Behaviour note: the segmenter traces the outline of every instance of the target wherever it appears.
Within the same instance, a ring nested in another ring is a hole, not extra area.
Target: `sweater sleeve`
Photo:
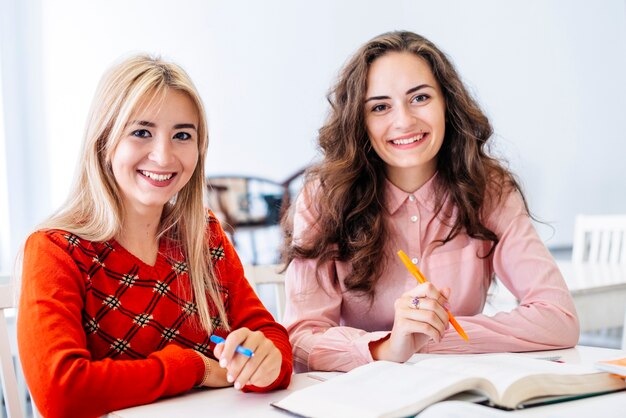
[[[287,304],[284,321],[288,329],[293,346],[296,371],[301,372],[309,370],[332,371],[348,371],[356,367],[373,361],[369,346],[370,343],[387,337],[391,332],[385,331],[368,332],[354,327],[341,325],[341,306],[343,298],[341,290],[331,284],[332,274],[326,269],[320,272],[319,283],[316,277],[316,260],[294,259],[288,268],[286,278],[286,290]]]
[[[369,347],[370,342],[379,340],[389,335],[387,331],[368,332],[357,328],[341,325],[341,309],[343,298],[342,290],[334,284],[337,273],[335,263],[331,262],[319,270],[319,278],[316,272],[317,259],[297,259],[292,261],[287,270],[285,286],[287,302],[284,321],[289,332],[294,351],[294,359],[297,373],[309,370],[336,371],[348,371],[358,366],[373,361]],[[314,229],[317,212],[310,202],[315,199],[309,198],[316,192],[306,188],[296,201],[294,220],[294,240],[301,240]]]
[[[82,323],[82,314],[86,289],[86,284],[77,265],[65,249],[54,242],[43,232],[37,232],[30,236],[25,245],[21,289],[17,323],[19,353],[26,379],[36,405],[46,417],[84,417],[99,416],[112,410],[151,402],[161,397],[175,395],[190,389],[201,380],[204,369],[202,358],[192,350],[170,345],[159,351],[154,352],[145,359],[132,360],[92,359]]]
[[[229,290],[227,309],[231,329],[234,330],[245,327],[253,331],[261,331],[266,337],[272,341],[281,354],[282,358],[281,370],[278,377],[271,385],[262,388],[251,385],[244,386],[244,391],[263,392],[279,388],[284,388],[289,385],[293,369],[291,346],[286,329],[278,323],[274,319],[261,302],[245,277],[242,264],[234,248],[216,219],[212,217],[211,226],[211,235],[214,242],[222,242],[216,245],[223,250],[223,258],[215,262],[215,271],[220,281],[225,284]]]
[[[572,347],[577,343],[579,334],[579,324],[574,304],[565,282],[554,260],[536,232],[525,209],[519,193],[511,193],[490,216],[489,225],[500,238],[493,255],[493,270],[496,276],[511,292],[519,300],[519,305],[510,312],[500,312],[491,317],[482,314],[456,318],[470,337],[469,343],[464,342],[453,328],[449,328],[440,343],[430,343],[423,351],[435,353],[456,353],[513,352],[558,349]]]

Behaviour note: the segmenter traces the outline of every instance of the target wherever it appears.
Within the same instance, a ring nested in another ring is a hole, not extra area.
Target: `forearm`
[[[45,357],[21,355],[24,372],[35,403],[46,417],[64,416],[98,416],[114,410],[151,402],[163,396],[170,396],[187,391],[200,382],[203,369],[202,362],[198,355],[192,350],[169,346],[146,359],[136,360],[118,360],[106,359],[99,361],[91,361],[87,358],[69,354],[48,352]]]
[[[331,327],[323,331],[318,327],[309,328],[302,325],[290,331],[291,341],[294,348],[294,356],[295,368],[297,372],[312,370],[327,371],[347,371],[359,366],[373,361],[370,345],[388,336],[390,332],[371,332],[349,327]]]
[[[519,301],[519,306],[509,312],[500,312],[491,317],[481,315],[456,317],[469,336],[469,343],[465,343],[452,328],[447,330],[445,338],[438,344],[429,344],[425,351],[444,352],[466,352],[529,351],[562,348],[574,346],[578,342],[579,326],[576,311],[572,298],[553,258],[536,232],[528,215],[519,194],[513,193],[491,214],[489,226],[497,233],[499,240],[492,257],[492,270],[499,282],[507,288]]]
[[[555,307],[539,304],[539,306],[521,306],[510,312],[501,312],[492,317],[488,317],[481,314],[471,317],[457,317],[458,321],[465,330],[469,338],[469,342],[465,342],[456,332],[453,328],[449,328],[441,342],[437,343],[431,342],[423,348],[421,352],[442,353],[476,353],[533,351],[566,348],[576,345],[578,338],[578,321],[575,314]]]

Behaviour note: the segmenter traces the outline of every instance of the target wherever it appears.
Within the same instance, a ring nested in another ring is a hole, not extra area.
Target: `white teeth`
[[[168,174],[158,174],[143,170],[140,172],[145,176],[150,178],[156,181],[165,181],[170,179],[173,175],[172,173]]]
[[[403,145],[413,143],[418,141],[422,139],[424,135],[424,133],[422,133],[410,138],[398,140],[392,140],[391,142],[396,145]]]

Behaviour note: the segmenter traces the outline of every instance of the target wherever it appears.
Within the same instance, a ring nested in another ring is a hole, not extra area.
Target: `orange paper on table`
[[[620,377],[621,378],[626,379],[626,357],[622,358],[599,361],[595,363],[595,367],[598,369],[609,372]]]
[[[412,263],[407,255],[401,250],[399,250],[398,254],[404,264],[411,274],[416,278],[419,283],[424,283],[428,282],[428,281],[418,268],[417,266]],[[446,309],[450,322],[455,329],[458,333],[465,341],[469,341],[468,336],[449,310]]]

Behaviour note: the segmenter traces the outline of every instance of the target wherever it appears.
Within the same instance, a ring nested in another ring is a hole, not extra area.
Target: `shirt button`
[[[415,200],[415,196],[413,195],[409,195],[409,201],[414,202]]]
[[[417,223],[418,217],[416,215],[412,215],[414,216],[411,216],[410,220],[415,223],[416,221]]]
[[[412,258],[411,261],[412,263],[417,265],[418,263],[418,258]]]

